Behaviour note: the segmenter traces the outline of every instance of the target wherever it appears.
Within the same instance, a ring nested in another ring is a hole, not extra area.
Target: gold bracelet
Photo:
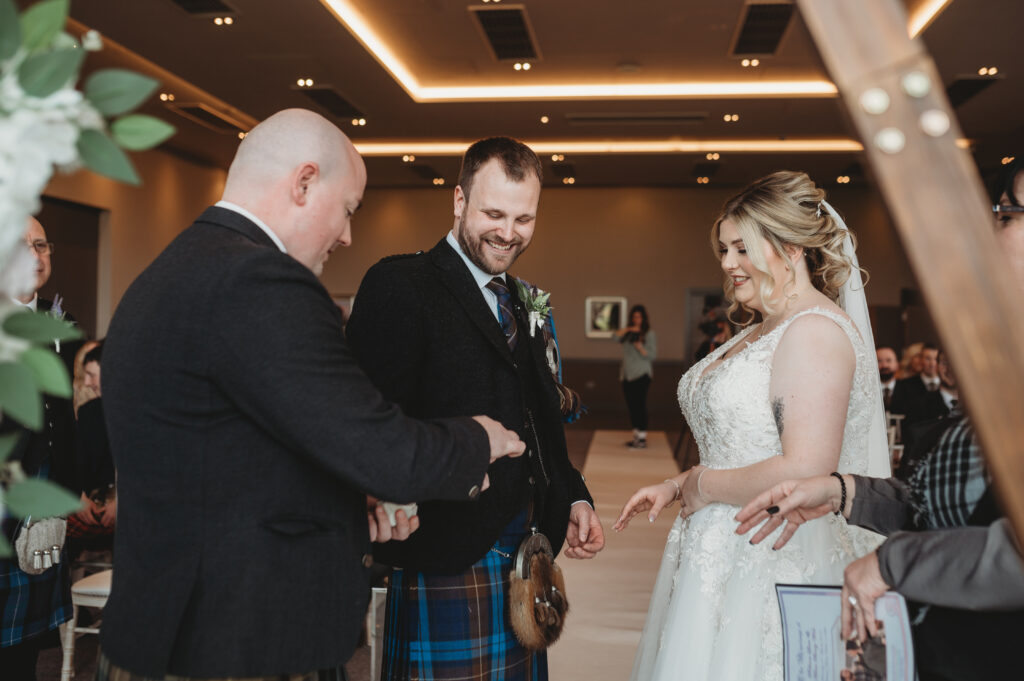
[[[676,495],[669,503],[679,500],[681,497],[681,488],[679,484],[675,480],[671,479],[666,479],[662,482],[673,484],[676,488]]]

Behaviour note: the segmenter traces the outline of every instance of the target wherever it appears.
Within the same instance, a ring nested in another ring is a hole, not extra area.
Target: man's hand
[[[593,558],[604,546],[605,541],[603,530],[598,516],[592,507],[586,502],[572,504],[570,512],[570,519],[566,539],[568,545],[564,552],[568,558],[585,559]]]
[[[491,463],[504,456],[515,457],[521,456],[525,450],[525,444],[516,433],[505,428],[498,422],[489,417],[480,415],[472,417],[484,428],[487,433],[490,444],[490,459]]]
[[[844,582],[842,590],[842,637],[848,641],[855,633],[858,640],[862,642],[869,636],[877,636],[877,625],[875,617],[875,601],[890,589],[881,576],[877,550],[849,564],[844,571]]]
[[[383,507],[375,498],[367,496],[367,517],[371,542],[384,543],[391,540],[404,541],[419,528],[420,523],[418,515],[408,519],[403,509],[398,509],[395,514],[396,524],[391,526],[387,513]]]

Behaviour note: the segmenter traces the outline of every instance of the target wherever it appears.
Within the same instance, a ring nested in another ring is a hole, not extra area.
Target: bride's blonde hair
[[[711,231],[711,245],[718,254],[721,222],[730,218],[735,225],[754,267],[765,275],[761,284],[760,298],[770,313],[769,302],[777,286],[764,258],[763,245],[766,241],[786,264],[791,278],[782,284],[784,288],[795,283],[795,273],[785,250],[787,246],[803,249],[811,281],[815,288],[836,303],[841,288],[850,275],[851,262],[843,253],[843,241],[848,234],[821,205],[826,193],[803,172],[779,171],[755,181],[726,202]],[[724,287],[725,295],[730,304],[728,312],[730,318],[741,307],[751,315],[739,324],[747,325],[754,319],[754,311],[736,301],[732,278],[726,275]],[[855,245],[854,234],[848,233]]]

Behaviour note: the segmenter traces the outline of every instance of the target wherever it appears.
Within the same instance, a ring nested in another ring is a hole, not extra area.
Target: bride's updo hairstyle
[[[761,299],[767,308],[777,286],[764,257],[763,243],[768,243],[790,270],[790,279],[782,284],[783,290],[795,282],[795,275],[785,250],[786,246],[802,248],[812,285],[836,303],[841,288],[848,278],[851,270],[851,262],[843,255],[843,242],[847,234],[820,204],[825,198],[825,191],[819,187],[803,172],[779,171],[755,181],[726,202],[711,231],[711,241],[714,252],[719,253],[720,225],[727,219],[731,219],[735,225],[753,265],[765,275],[761,285]],[[730,303],[729,318],[742,305],[736,301],[732,278],[725,276],[725,294]],[[743,306],[752,315],[743,324],[753,321],[753,311]]]

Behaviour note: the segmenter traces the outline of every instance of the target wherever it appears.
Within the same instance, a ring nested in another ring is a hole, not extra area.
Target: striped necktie
[[[500,324],[509,346],[510,350],[515,351],[518,341],[517,324],[512,309],[511,294],[505,282],[499,277],[495,277],[485,286],[490,290],[496,294],[498,300],[500,316]]]

